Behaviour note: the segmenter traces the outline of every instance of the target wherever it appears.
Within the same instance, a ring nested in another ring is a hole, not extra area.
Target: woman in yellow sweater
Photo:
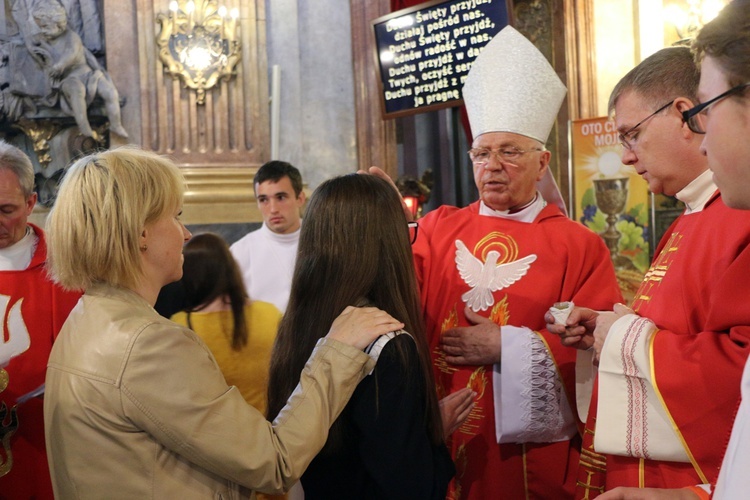
[[[182,282],[186,296],[185,311],[175,314],[171,319],[177,323],[188,326],[200,336],[211,350],[228,384],[236,386],[247,402],[265,414],[269,364],[271,352],[281,317],[279,310],[272,304],[258,301],[250,302],[246,294],[239,269],[230,252],[227,244],[218,234],[204,233],[195,236],[185,244]]]
[[[215,233],[204,233],[195,236],[186,243],[183,252],[184,256],[182,284],[185,294],[185,310],[172,316],[172,321],[190,328],[202,338],[213,354],[228,384],[236,386],[246,401],[262,413],[266,414],[268,377],[271,352],[282,315],[275,305],[260,301],[250,301],[246,293],[241,274],[225,240]],[[257,494],[258,500],[283,500],[287,496]]]

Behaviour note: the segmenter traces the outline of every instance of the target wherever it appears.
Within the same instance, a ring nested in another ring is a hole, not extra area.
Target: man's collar
[[[264,222],[262,226],[262,230],[271,238],[277,241],[282,242],[293,242],[298,241],[301,229],[301,226],[296,230],[290,233],[283,234],[277,233],[271,230]]]
[[[39,240],[39,238],[31,226],[27,226],[25,235],[17,242],[7,247],[0,250],[0,270],[5,271],[22,271],[36,264],[32,262]]]
[[[496,217],[528,223],[533,222],[539,214],[545,207],[547,204],[538,191],[536,196],[529,204],[517,211],[511,213],[509,210],[503,211],[494,210],[487,206],[484,202],[480,200],[479,213],[481,215]]]
[[[713,174],[711,170],[706,170],[695,178],[674,196],[686,205],[685,214],[700,212],[716,191],[717,187],[713,181]]]

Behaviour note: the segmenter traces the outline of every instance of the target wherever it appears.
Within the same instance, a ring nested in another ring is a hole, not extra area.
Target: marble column
[[[279,160],[288,161],[299,168],[309,188],[313,189],[324,180],[334,176],[356,171],[354,90],[349,1],[345,0],[266,0],[269,82],[271,68],[278,63],[281,69],[281,83]]]

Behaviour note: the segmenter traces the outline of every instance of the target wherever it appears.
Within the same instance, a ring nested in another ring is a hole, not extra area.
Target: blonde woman
[[[183,199],[184,181],[173,163],[152,153],[129,148],[95,154],[78,160],[68,171],[48,220],[50,269],[55,280],[66,288],[86,290],[62,329],[49,360],[44,407],[47,446],[55,497],[63,498],[236,498],[248,496],[253,488],[277,493],[295,482],[327,439],[328,430],[359,382],[373,367],[371,359],[360,350],[381,334],[404,326],[376,308],[347,308],[335,321],[310,357],[294,393],[274,423],[267,422],[259,412],[247,404],[237,389],[227,385],[212,354],[195,333],[158,315],[152,308],[161,287],[182,277],[182,245],[191,236],[179,219]]]

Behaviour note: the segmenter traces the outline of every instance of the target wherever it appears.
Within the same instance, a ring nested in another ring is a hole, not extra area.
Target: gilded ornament
[[[241,45],[237,36],[239,11],[235,9],[229,11],[212,0],[201,0],[179,1],[173,0],[170,4],[170,14],[159,13],[156,20],[160,25],[161,29],[156,41],[159,48],[159,57],[166,70],[172,77],[181,79],[183,85],[196,91],[197,104],[204,105],[206,91],[216,86],[220,80],[228,80],[234,75],[235,67],[240,58]]]

